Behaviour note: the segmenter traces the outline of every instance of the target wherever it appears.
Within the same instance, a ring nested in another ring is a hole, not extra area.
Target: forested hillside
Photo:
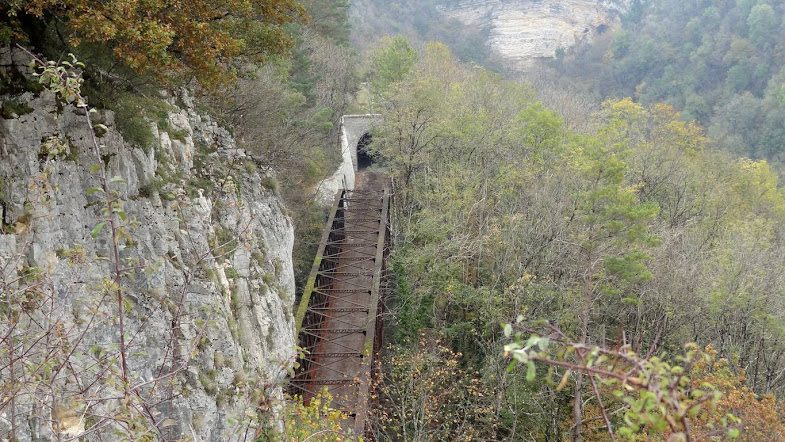
[[[384,285],[378,260],[373,287],[384,287],[385,348],[379,353],[369,402],[373,437],[380,441],[614,441],[785,440],[785,193],[778,177],[785,159],[785,5],[769,0],[634,0],[619,32],[603,32],[590,46],[563,52],[541,70],[557,88],[547,90],[494,73],[487,32],[442,19],[440,7],[458,0],[170,0],[38,0],[0,2],[1,83],[0,210],[0,440],[143,440],[336,441],[359,440],[346,429],[354,416],[337,410],[326,390],[308,399],[284,396],[286,371],[292,372],[307,349],[295,344],[294,304],[313,261],[327,209],[319,200],[319,185],[338,166],[339,117],[354,112],[382,114],[361,144],[373,160],[374,179],[392,184],[391,243]],[[378,311],[362,305],[337,308],[321,300],[319,322],[353,310]],[[366,357],[370,344],[361,352],[323,351],[324,358]],[[345,329],[338,316],[336,334],[366,334],[367,329]],[[337,385],[357,384],[357,379],[329,379]],[[356,247],[343,238],[331,247]]]
[[[785,33],[783,29],[784,3],[775,1],[694,1],[664,0],[660,1],[636,1],[624,22],[624,28],[567,57],[560,69],[569,84],[579,83],[599,99],[610,97],[632,97],[644,104],[667,103],[681,111],[683,120],[695,119],[706,127],[708,136],[721,146],[737,154],[754,158],[764,158],[780,163],[784,160],[785,132],[785,103],[783,94],[785,81]]]
[[[709,136],[723,147],[739,155],[781,162],[785,133],[782,129],[785,119],[783,100],[785,32],[782,27],[785,8],[780,1],[657,1],[637,0],[632,2],[623,18],[623,30],[598,34],[591,44],[580,46],[558,56],[554,64],[563,80],[560,87],[577,92],[589,92],[598,102],[608,98],[631,97],[644,104],[667,103],[679,110],[684,120],[696,119],[705,127]],[[435,40],[446,43],[461,60],[475,62],[502,70],[506,64],[488,50],[488,29],[474,28],[446,18],[439,9],[453,3],[446,1],[422,2],[375,2],[367,0],[354,5],[355,43],[366,47],[376,34],[402,34],[421,41]]]
[[[489,53],[486,46],[488,29],[479,29],[463,26],[460,21],[446,19],[439,8],[459,2],[457,0],[358,0],[351,3],[353,44],[360,49],[367,49],[375,44],[380,36],[404,36],[413,42],[424,43],[430,41],[438,41],[446,43],[462,61],[488,65],[493,63],[494,54]]]
[[[394,179],[396,239],[393,263],[396,291],[391,303],[395,344],[389,350],[379,419],[384,440],[563,440],[569,437],[607,441],[609,423],[618,436],[648,435],[657,440],[696,440],[704,434],[740,435],[745,441],[776,440],[784,435],[783,404],[774,399],[785,392],[785,336],[782,288],[785,202],[775,174],[766,163],[737,158],[712,147],[700,125],[683,122],[678,112],[667,104],[640,105],[628,99],[605,101],[588,133],[568,130],[562,118],[535,100],[535,91],[482,69],[462,66],[443,44],[433,43],[415,58],[399,38],[373,56],[377,72],[378,110],[386,116],[371,145]],[[591,366],[601,348],[605,354],[595,363],[607,372],[584,377],[580,367]],[[671,387],[636,384],[650,375],[673,383]],[[510,369],[501,354],[506,344],[507,354],[524,363],[523,369]],[[392,58],[412,67],[409,72],[392,72],[386,68]],[[626,389],[607,384],[608,372],[618,372]],[[513,322],[509,334],[519,333],[520,344],[502,334],[500,324]],[[687,388],[669,400],[668,389]],[[690,341],[699,344],[680,359]],[[745,420],[740,427],[727,413]],[[640,362],[636,354],[656,362]],[[679,420],[689,412],[689,424]]]

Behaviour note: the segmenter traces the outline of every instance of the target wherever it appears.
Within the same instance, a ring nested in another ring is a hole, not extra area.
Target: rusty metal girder
[[[327,388],[333,399],[333,404],[350,416],[355,435],[368,435],[367,421],[371,383],[374,373],[374,360],[381,348],[381,314],[383,310],[383,295],[386,288],[386,259],[389,235],[389,190],[380,191],[339,191],[336,195],[306,287],[297,310],[296,321],[299,345],[307,351],[290,381],[291,392],[301,396],[306,404],[320,392],[320,388]]]

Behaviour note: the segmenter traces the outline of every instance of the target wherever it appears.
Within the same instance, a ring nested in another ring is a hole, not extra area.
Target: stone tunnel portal
[[[373,156],[369,154],[367,148],[372,138],[371,133],[374,125],[382,119],[381,115],[375,114],[366,114],[364,115],[345,115],[341,117],[340,144],[342,157],[342,161],[339,167],[331,177],[323,181],[320,185],[321,198],[326,204],[330,204],[338,190],[353,190],[355,186],[355,173],[362,168],[366,168],[373,163]]]
[[[366,132],[361,138],[358,143],[357,148],[357,169],[360,170],[366,169],[374,163],[373,157],[372,156],[368,149],[372,141],[372,136]]]

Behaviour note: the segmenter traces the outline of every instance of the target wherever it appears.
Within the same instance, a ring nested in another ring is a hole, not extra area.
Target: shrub
[[[2,117],[6,119],[10,119],[15,118],[19,116],[31,113],[33,110],[32,108],[16,99],[9,99],[3,101],[2,106]]]
[[[293,42],[285,30],[286,23],[305,21],[305,11],[295,0],[229,0],[209,0],[194,2],[189,0],[129,2],[121,0],[43,0],[31,2],[3,2],[0,11],[7,19],[0,27],[0,41],[39,39],[41,35],[32,35],[31,28],[41,30],[56,22],[60,33],[66,36],[68,45],[77,48],[84,44],[97,43],[111,49],[112,55],[124,65],[141,74],[151,74],[163,82],[184,74],[193,75],[204,86],[213,87],[232,79],[232,59],[244,54],[253,55],[257,58],[285,53]]]
[[[168,113],[171,107],[162,101],[128,94],[124,94],[112,103],[108,103],[108,107],[115,112],[116,127],[128,143],[148,151],[155,148],[158,142],[152,130],[151,122],[155,123],[160,129],[168,129]]]
[[[272,191],[277,194],[279,191],[279,184],[276,178],[269,175],[262,178],[262,183],[261,181],[262,186]]]

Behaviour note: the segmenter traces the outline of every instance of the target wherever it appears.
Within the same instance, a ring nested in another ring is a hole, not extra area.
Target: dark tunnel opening
[[[374,163],[373,159],[368,149],[368,148],[372,141],[372,136],[366,133],[362,137],[358,143],[357,148],[357,165],[358,171],[369,167]]]

